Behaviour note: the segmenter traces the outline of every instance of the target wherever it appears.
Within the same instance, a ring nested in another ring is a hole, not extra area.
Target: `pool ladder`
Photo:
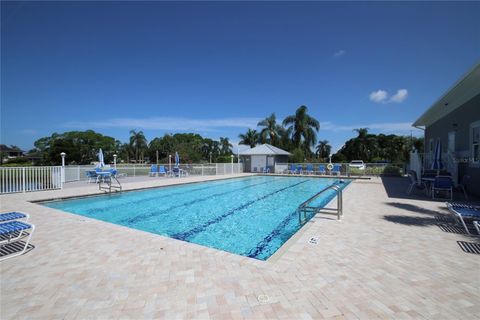
[[[101,180],[99,182],[99,190],[106,191],[104,192],[112,193],[112,191],[119,192],[123,191],[122,190],[122,187],[116,176],[112,175],[109,176],[105,178],[107,179]],[[116,184],[112,184],[112,180],[113,180],[117,183]]]
[[[337,220],[341,220],[343,216],[343,203],[342,188],[336,184],[334,184],[325,188],[304,202],[297,208],[297,212],[299,220],[299,225],[304,225],[307,221],[308,212],[314,214],[319,213],[337,215]],[[330,189],[335,190],[337,197],[337,208],[325,208],[319,207],[309,206],[309,204],[322,194]]]

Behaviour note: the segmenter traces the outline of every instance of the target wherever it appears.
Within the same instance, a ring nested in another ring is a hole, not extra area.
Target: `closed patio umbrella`
[[[180,160],[178,152],[175,152],[175,167],[179,168],[177,167],[179,167]]]
[[[437,170],[437,171],[441,170],[443,166],[442,163],[441,155],[442,151],[441,142],[442,141],[438,140],[436,145],[435,150],[434,156],[431,167],[432,170]]]
[[[98,155],[99,162],[98,167],[100,167],[100,168],[105,166],[104,159],[104,157],[102,149],[100,147]]]

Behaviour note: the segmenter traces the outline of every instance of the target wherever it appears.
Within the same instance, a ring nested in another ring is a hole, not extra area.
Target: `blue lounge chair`
[[[298,174],[303,174],[303,169],[302,165],[297,165],[295,173],[296,172]]]
[[[161,165],[160,167],[159,165],[158,172],[158,176],[162,175],[165,176],[167,175],[167,171],[163,165]]]
[[[263,173],[265,174],[270,173],[270,169],[268,167],[264,167],[266,168],[263,168]]]
[[[311,164],[307,164],[306,171],[307,174],[312,174],[314,173],[313,169],[313,165]]]
[[[30,224],[16,220],[0,224],[0,246],[2,247],[15,242],[19,240],[28,235],[28,239],[24,242],[22,250],[10,253],[9,254],[10,250],[1,250],[2,254],[7,251],[7,254],[0,256],[0,261],[20,255],[24,253],[28,247],[31,238],[35,228],[34,224]]]
[[[19,212],[6,212],[8,213],[4,213],[0,214],[0,223],[4,223],[9,221],[25,219],[25,222],[28,221],[30,215]]]
[[[447,202],[447,207],[454,216],[456,220],[459,224],[463,226],[467,233],[467,234],[471,234],[466,222],[472,222],[476,230],[480,235],[480,230],[477,229],[478,225],[478,221],[480,221],[480,206],[477,206],[466,204],[453,203]]]
[[[152,177],[157,176],[158,171],[157,170],[157,165],[151,165],[151,170],[150,168],[149,176]]]
[[[326,174],[325,165],[319,165],[319,174],[324,175]]]
[[[435,199],[435,195],[438,193],[442,193],[445,192],[445,193],[450,195],[450,200],[452,200],[453,196],[453,186],[454,186],[452,178],[449,176],[437,176],[434,181],[432,185],[432,191],[431,189],[432,199]]]
[[[340,175],[341,173],[341,168],[342,166],[338,164],[335,164],[332,170],[332,174],[336,175]]]
[[[295,174],[296,170],[296,168],[295,164],[291,164],[290,167],[290,169],[288,171],[289,174]]]

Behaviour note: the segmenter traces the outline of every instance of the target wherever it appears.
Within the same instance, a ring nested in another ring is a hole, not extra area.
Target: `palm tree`
[[[131,130],[130,133],[130,145],[135,151],[135,158],[138,162],[139,158],[139,154],[141,154],[143,159],[143,154],[144,150],[146,150],[148,146],[146,137],[144,135],[143,131],[140,131],[136,132],[135,130]]]
[[[231,150],[231,148],[234,146],[229,142],[229,138],[227,137],[220,137],[220,146],[222,153],[222,155],[228,155],[232,153]]]
[[[295,115],[291,115],[286,117],[283,122],[283,126],[289,126],[288,128],[292,133],[292,138],[294,143],[297,148],[301,147],[302,139],[303,139],[304,148],[307,150],[316,143],[316,133],[320,128],[320,123],[314,118],[307,113],[308,109],[307,107],[302,105],[296,111]]]
[[[251,148],[255,147],[258,141],[260,136],[256,130],[248,129],[248,131],[244,134],[239,134],[240,141],[239,144],[249,145]]]
[[[331,151],[331,146],[329,145],[329,141],[325,140],[322,140],[321,142],[320,140],[316,148],[316,153],[319,158],[326,158],[330,155]]]
[[[272,145],[277,145],[279,141],[279,131],[281,130],[281,126],[276,123],[276,116],[273,112],[270,116],[259,122],[258,123],[257,125],[260,126],[265,127],[261,130],[260,135],[263,143],[267,142]]]

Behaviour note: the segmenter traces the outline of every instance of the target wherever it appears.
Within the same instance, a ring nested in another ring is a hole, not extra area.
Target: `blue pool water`
[[[254,176],[254,177],[221,180],[114,194],[44,203],[45,206],[137,229],[258,259],[265,260],[278,250],[292,235],[300,229],[296,208],[304,201],[328,185],[339,182],[334,179],[295,177]],[[315,201],[316,205],[324,206],[336,195],[330,190]],[[347,186],[348,182],[341,185]]]

